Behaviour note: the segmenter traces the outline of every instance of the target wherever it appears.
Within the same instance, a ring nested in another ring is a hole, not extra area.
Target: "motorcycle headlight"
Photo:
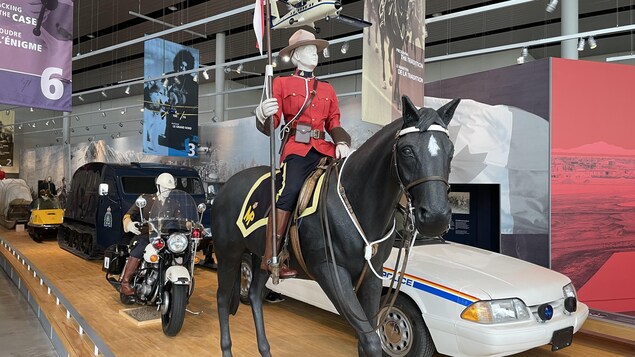
[[[519,321],[530,319],[530,312],[526,305],[520,299],[515,298],[511,299],[507,299],[486,301],[478,301],[467,307],[461,314],[461,318],[483,324],[492,324]]]
[[[186,235],[182,233],[174,233],[169,236],[169,237],[167,244],[169,250],[174,253],[179,253],[183,252],[186,248],[188,244],[188,239]]]
[[[576,290],[572,283],[569,283],[563,287],[563,293],[565,298],[568,297],[572,297],[577,298],[577,295]]]

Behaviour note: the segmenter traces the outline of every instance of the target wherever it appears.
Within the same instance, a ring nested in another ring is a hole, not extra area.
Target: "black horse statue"
[[[394,212],[400,198],[404,193],[408,199],[415,225],[419,233],[428,236],[438,236],[448,230],[451,214],[448,199],[448,180],[454,147],[447,134],[447,127],[459,102],[455,99],[437,110],[426,108],[417,109],[404,95],[402,116],[378,131],[345,160],[338,162],[339,173],[332,173],[325,178],[317,213],[304,217],[298,225],[301,249],[308,272],[319,284],[334,304],[341,316],[345,317],[356,331],[359,356],[382,356],[381,342],[375,330],[381,297],[383,264],[388,257],[394,241]],[[262,310],[263,290],[269,273],[259,268],[265,245],[265,228],[259,228],[245,238],[238,227],[237,221],[244,199],[256,180],[268,172],[269,167],[261,166],[241,171],[229,179],[215,199],[212,209],[212,232],[218,263],[218,285],[217,300],[221,337],[221,348],[224,357],[232,356],[229,322],[229,314],[235,314],[239,305],[241,255],[246,251],[252,252],[253,275],[249,294],[256,330],[259,351],[262,356],[271,356],[270,347],[266,337]],[[374,245],[375,254],[370,258],[372,242],[386,237],[381,243]],[[291,256],[291,265],[298,268],[297,258]],[[348,210],[344,205],[344,200],[351,206]],[[367,251],[369,262],[364,258]]]

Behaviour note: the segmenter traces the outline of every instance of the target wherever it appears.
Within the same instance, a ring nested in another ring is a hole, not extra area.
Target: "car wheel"
[[[396,357],[432,357],[435,351],[435,347],[428,329],[424,321],[420,310],[410,299],[405,296],[400,294],[396,299],[395,303],[383,322],[379,326],[378,333],[380,337],[383,351],[383,356]],[[381,310],[380,316],[383,316],[387,306]]]
[[[242,255],[240,271],[240,301],[245,304],[249,305],[250,303],[248,294],[252,279],[252,266],[251,268],[252,261],[251,254],[247,252]]]

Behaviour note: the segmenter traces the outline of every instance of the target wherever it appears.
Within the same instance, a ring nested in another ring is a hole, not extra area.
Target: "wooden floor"
[[[117,293],[106,281],[101,268],[101,261],[87,261],[59,248],[56,241],[46,241],[39,244],[32,241],[26,232],[15,232],[0,228],[0,236],[30,260],[57,288],[108,346],[116,356],[135,356],[146,355],[169,356],[193,355],[198,356],[220,356],[219,337],[215,296],[217,283],[216,272],[198,267],[195,274],[196,287],[187,309],[200,312],[198,316],[187,314],[183,328],[178,336],[170,338],[163,335],[160,323],[138,327],[121,315],[118,310],[130,307],[120,304]],[[288,298],[285,302],[274,304],[265,303],[264,309],[267,333],[273,356],[357,356],[356,341],[351,328],[338,316]],[[593,357],[598,356],[634,356],[635,328],[625,327],[589,320],[580,333],[575,334],[573,346],[554,353],[546,346],[522,353],[517,356]],[[69,334],[65,342],[76,347],[68,348],[71,355],[86,356],[93,355],[93,348],[89,341],[76,336],[77,327],[66,319],[66,313],[37,281],[27,283],[32,294],[36,296],[43,310],[48,309],[49,318],[59,330]],[[230,318],[234,355],[240,357],[259,356],[256,344],[251,312],[248,306],[241,305],[236,315]],[[611,341],[594,336],[614,333],[626,343]],[[0,246],[0,253],[15,260],[4,248]]]

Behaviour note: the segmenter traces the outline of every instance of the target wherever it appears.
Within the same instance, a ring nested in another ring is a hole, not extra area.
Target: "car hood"
[[[563,298],[563,288],[571,280],[562,274],[532,263],[500,254],[456,243],[448,242],[445,244],[427,244],[414,247],[408,262],[407,271],[409,275],[455,290],[481,300],[511,298],[515,297],[521,299],[529,306],[537,305]],[[395,261],[391,259],[385,266],[392,269]],[[396,256],[397,249],[393,249],[392,259]]]

